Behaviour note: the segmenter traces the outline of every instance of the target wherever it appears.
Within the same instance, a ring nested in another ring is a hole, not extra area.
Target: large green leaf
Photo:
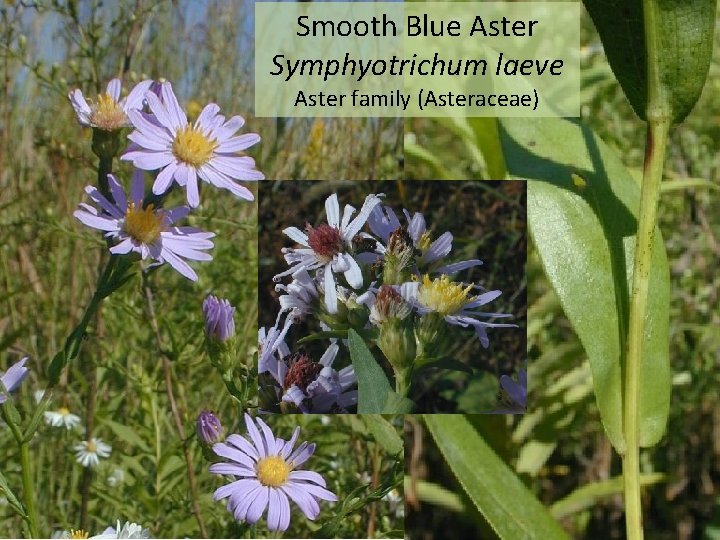
[[[511,177],[528,180],[528,224],[547,276],[559,297],[564,311],[577,333],[590,360],[595,394],[603,423],[613,445],[622,453],[625,447],[622,417],[622,390],[630,290],[640,189],[616,154],[587,128],[578,123],[559,119],[504,119],[501,123],[503,148]],[[669,410],[671,379],[668,344],[670,283],[667,259],[661,236],[656,234],[649,287],[650,291],[640,378],[640,444],[647,447],[655,444],[664,432]]]
[[[654,0],[655,22],[658,47],[653,56],[657,58],[659,82],[671,108],[673,120],[680,123],[692,109],[701,93],[708,72],[712,50],[716,0]],[[646,119],[648,93],[647,66],[648,56],[642,0],[583,0],[601,38],[610,65],[635,111],[641,118]]]
[[[513,472],[493,451],[463,415],[424,415],[425,422],[447,463],[469,497],[490,525],[501,538],[509,540],[527,539],[550,540],[568,537],[549,513]]]

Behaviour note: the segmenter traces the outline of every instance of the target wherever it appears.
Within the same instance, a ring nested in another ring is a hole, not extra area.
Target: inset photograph
[[[521,182],[264,182],[259,189],[259,405],[262,410],[285,413],[524,412],[526,408],[526,231],[525,184]]]

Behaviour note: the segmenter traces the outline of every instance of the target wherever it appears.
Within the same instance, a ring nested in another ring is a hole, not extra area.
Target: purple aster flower
[[[0,404],[4,403],[7,399],[10,392],[14,391],[22,382],[27,376],[29,372],[29,368],[24,367],[29,357],[25,357],[20,360],[8,368],[8,370],[0,376],[0,382],[3,384],[0,387]]]
[[[448,324],[473,328],[483,347],[487,348],[489,344],[486,328],[497,327],[516,327],[516,324],[508,324],[490,323],[480,318],[489,319],[511,317],[511,314],[480,312],[475,310],[490,302],[502,294],[500,290],[488,291],[476,296],[471,294],[471,290],[481,288],[475,285],[465,285],[451,281],[447,274],[431,280],[426,274],[420,282],[411,282],[401,285],[401,295],[413,305],[421,315],[432,313],[439,313]]]
[[[283,234],[305,247],[299,248],[284,248],[283,252],[290,269],[275,276],[276,281],[287,275],[293,275],[303,270],[324,269],[323,289],[326,307],[329,313],[333,314],[337,313],[337,294],[334,273],[342,273],[351,288],[358,289],[364,284],[361,270],[354,256],[355,251],[353,243],[374,207],[380,203],[382,194],[377,195],[371,194],[367,196],[358,215],[350,221],[356,209],[349,205],[345,206],[341,219],[337,195],[333,194],[325,200],[327,223],[314,228],[309,226],[306,233],[295,227],[285,228]]]
[[[197,419],[196,426],[197,435],[201,442],[208,444],[213,444],[219,442],[223,439],[224,431],[223,427],[219,420],[214,413],[205,410],[201,412]]]
[[[153,192],[157,195],[165,193],[174,182],[186,188],[187,201],[192,208],[200,204],[198,178],[217,187],[227,189],[237,196],[247,200],[254,198],[250,190],[238,184],[235,180],[255,181],[264,179],[264,175],[255,169],[255,161],[250,157],[237,154],[260,141],[260,135],[253,133],[233,136],[245,124],[242,116],[234,116],[227,120],[219,113],[220,107],[214,103],[206,105],[193,125],[189,124],[186,114],[180,106],[169,81],[161,84],[161,99],[152,90],[144,94],[153,115],[138,111],[130,111],[129,116],[135,130],[127,137],[134,143],[120,159],[132,161],[135,166],[144,170],[160,170],[153,186]]]
[[[304,442],[293,451],[301,429],[296,428],[289,442],[275,437],[270,428],[260,418],[254,419],[245,413],[245,418],[249,439],[236,434],[230,435],[225,443],[218,443],[213,446],[214,453],[230,461],[211,465],[209,469],[212,473],[235,476],[236,480],[217,489],[214,494],[214,500],[228,499],[228,509],[238,521],[254,524],[261,518],[267,509],[267,526],[270,531],[286,531],[290,522],[290,499],[294,502],[308,519],[315,520],[320,513],[319,500],[334,502],[338,500],[336,495],[326,489],[326,483],[320,474],[312,471],[297,469],[314,454],[315,444]]]
[[[357,405],[357,381],[352,364],[338,371],[331,367],[339,350],[338,344],[332,343],[316,363],[304,351],[292,354],[284,340],[290,326],[294,321],[290,314],[286,319],[281,330],[279,317],[274,328],[259,328],[259,342],[258,375],[266,374],[271,382],[270,391],[274,398],[273,406],[286,403],[295,405],[301,413],[310,414],[333,412],[348,412],[349,408]]]
[[[292,404],[303,414],[313,414],[334,412],[347,413],[348,409],[357,405],[358,393],[356,389],[357,381],[352,364],[337,372],[332,366],[340,347],[334,342],[327,349],[317,363],[306,353],[302,351],[286,357],[278,361],[276,370],[278,387],[278,393],[282,402]]]
[[[143,106],[144,96],[151,84],[152,80],[144,80],[137,84],[124,99],[120,100],[121,86],[121,81],[115,77],[107,84],[106,93],[99,95],[95,101],[87,101],[79,89],[72,90],[68,96],[75,111],[80,124],[91,127],[95,127],[107,131],[113,131],[131,125],[128,115],[130,111],[140,110]]]
[[[442,260],[449,255],[452,249],[453,235],[446,231],[434,240],[432,240],[423,215],[417,211],[411,216],[407,210],[403,210],[407,223],[407,233],[419,255],[416,259],[417,268],[421,271],[445,274],[451,274],[483,264],[479,259],[473,259],[445,265],[438,265]],[[391,207],[376,206],[368,219],[368,225],[373,233],[379,237],[387,246],[395,232],[401,229],[401,224]],[[382,256],[387,248],[380,245],[380,255]]]
[[[95,187],[87,186],[85,191],[100,209],[84,203],[72,214],[86,226],[106,232],[104,236],[118,241],[110,250],[113,254],[139,253],[144,260],[149,257],[161,264],[166,262],[181,274],[191,280],[197,281],[197,274],[182,258],[200,261],[212,260],[211,256],[203,251],[213,247],[211,239],[216,235],[191,227],[177,227],[172,225],[176,220],[186,217],[190,208],[180,207],[168,210],[154,208],[152,204],[143,207],[144,184],[142,171],[136,170],[128,198],[114,175],[108,175],[109,186],[114,202],[110,202]]]
[[[235,332],[234,319],[235,307],[232,306],[227,299],[220,299],[210,294],[203,302],[203,311],[205,319],[205,327],[206,335],[223,343],[234,336]]]

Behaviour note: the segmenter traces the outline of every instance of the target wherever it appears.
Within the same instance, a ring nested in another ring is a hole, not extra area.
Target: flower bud
[[[410,317],[411,307],[393,287],[387,285],[383,285],[376,296],[375,301],[370,313],[370,321],[380,328],[378,346],[396,371],[411,368],[416,356],[416,343],[413,328],[413,323]]]
[[[224,430],[218,418],[212,412],[204,410],[200,414],[197,419],[196,427],[198,439],[204,444],[209,445],[220,442],[224,439]]]
[[[409,280],[412,268],[415,262],[415,248],[411,237],[405,227],[400,227],[391,233],[388,239],[388,243],[383,263],[383,282],[387,284],[393,284],[398,285]]]
[[[418,354],[427,357],[441,356],[447,348],[447,325],[442,314],[431,312],[424,315],[418,323],[415,330],[418,346]]]
[[[203,301],[203,311],[205,319],[205,331],[208,339],[224,343],[234,336],[235,331],[233,315],[234,317],[235,308],[231,305],[227,299],[219,299],[214,296],[210,295]]]

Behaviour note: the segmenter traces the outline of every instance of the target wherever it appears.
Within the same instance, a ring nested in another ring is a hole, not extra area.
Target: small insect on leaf
[[[571,173],[571,178],[573,182],[573,183],[578,190],[583,191],[587,186],[587,182],[584,178],[579,175],[575,173]]]

